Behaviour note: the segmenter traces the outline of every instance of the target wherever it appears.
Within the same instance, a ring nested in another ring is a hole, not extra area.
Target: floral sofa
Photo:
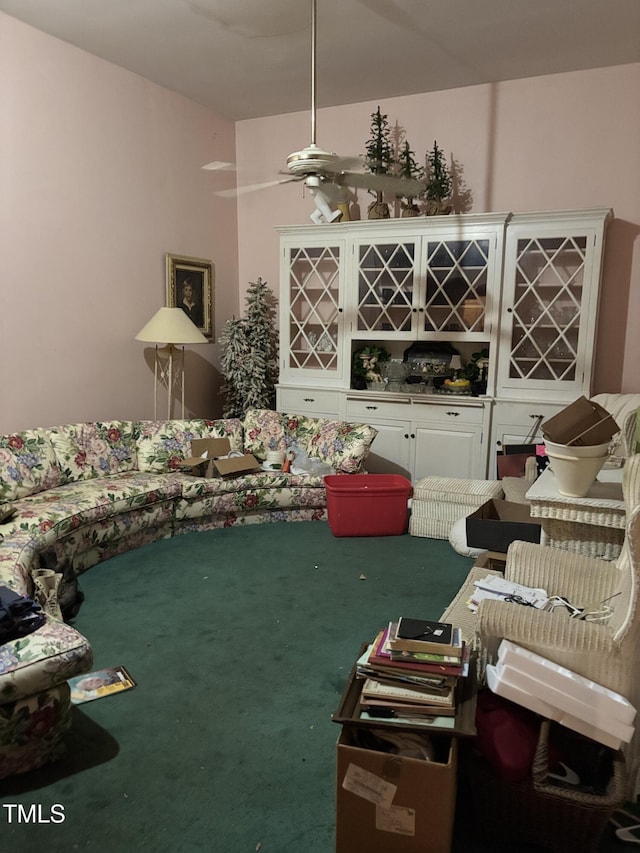
[[[191,455],[192,439],[228,437],[231,449],[250,453],[263,462],[269,450],[297,449],[316,462],[323,461],[339,474],[361,473],[376,431],[371,426],[262,410],[249,410],[243,422],[238,419],[86,423],[34,429],[0,437],[0,584],[35,597],[32,572],[40,567],[39,554],[53,548],[60,560],[70,560],[77,574],[107,558],[158,539],[192,531],[271,521],[321,520],[326,518],[326,497],[322,473],[288,473],[258,472],[228,479],[199,477],[183,469],[182,462]],[[0,778],[37,767],[58,756],[71,719],[68,679],[92,668],[91,643],[71,626],[48,616],[45,624],[31,635],[0,645]]]

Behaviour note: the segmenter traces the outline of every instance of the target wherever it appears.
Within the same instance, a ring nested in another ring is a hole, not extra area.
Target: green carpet
[[[93,642],[96,668],[124,663],[139,684],[134,690],[76,707],[65,759],[47,768],[0,782],[1,804],[37,805],[46,819],[54,803],[64,806],[64,823],[9,823],[9,809],[0,809],[2,848],[14,851],[125,851],[239,853],[330,853],[334,846],[335,790],[335,745],[340,729],[331,719],[361,643],[372,639],[378,629],[400,614],[436,619],[461,585],[472,561],[455,554],[447,542],[413,537],[334,538],[326,523],[310,522],[233,528],[175,537],[104,562],[80,577],[86,600],[74,625]],[[454,849],[461,851],[497,850],[471,843],[462,813]]]

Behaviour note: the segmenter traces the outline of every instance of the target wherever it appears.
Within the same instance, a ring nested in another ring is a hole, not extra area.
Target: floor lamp
[[[181,411],[183,420],[185,415],[185,378],[184,345],[205,343],[209,342],[181,308],[161,307],[135,337],[136,340],[155,343],[154,380],[154,420],[158,419],[157,400],[159,383],[167,388],[167,419],[171,419],[173,388],[180,386]]]

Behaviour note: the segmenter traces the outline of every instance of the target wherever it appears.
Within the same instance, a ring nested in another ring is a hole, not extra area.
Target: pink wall
[[[39,425],[95,419],[151,417],[152,409],[152,366],[150,349],[133,337],[165,300],[165,251],[212,259],[216,268],[216,330],[243,308],[245,287],[259,275],[278,291],[278,241],[274,226],[307,222],[313,205],[298,183],[276,186],[229,202],[214,195],[214,189],[230,186],[231,174],[203,173],[199,166],[214,159],[237,161],[239,184],[279,179],[288,154],[309,144],[309,115],[303,112],[233,124],[176,94],[48,36],[0,13],[0,348],[0,433]],[[636,333],[640,309],[640,64],[391,99],[379,103],[383,111],[402,125],[414,150],[421,155],[434,139],[463,166],[463,179],[473,196],[473,211],[525,210],[612,206],[617,217],[609,233],[598,342],[595,391],[640,391],[640,336]],[[377,101],[319,110],[317,143],[343,154],[361,153]],[[217,343],[188,349],[187,409],[191,415],[214,416],[220,413]],[[371,197],[361,192],[359,200],[364,211]]]
[[[640,64],[636,64],[383,100],[380,109],[404,128],[411,146],[421,156],[436,141],[463,166],[463,180],[473,196],[472,211],[528,211],[612,206],[617,218],[609,229],[599,325],[594,392],[610,391],[640,392],[640,337],[637,333],[640,307]],[[239,242],[239,279],[241,288],[260,274],[278,291],[278,240],[273,225],[307,223],[313,204],[298,184],[288,184],[241,196],[238,202]],[[277,170],[286,168],[286,156],[310,142],[309,117],[306,112],[239,122],[236,129],[240,183],[254,183],[277,177]],[[378,101],[319,110],[317,144],[344,155],[360,154],[369,135],[370,117]],[[371,197],[362,191],[358,199],[364,212]]]
[[[150,346],[134,340],[134,336],[165,301],[165,251],[214,260],[216,270],[216,329],[238,309],[236,216],[213,194],[210,177],[199,166],[214,159],[234,160],[234,125],[180,96],[40,32],[0,13],[0,361],[0,433],[38,425],[99,419],[152,417],[153,408],[153,376]],[[217,343],[187,348],[187,408],[190,413],[208,417],[220,413]]]

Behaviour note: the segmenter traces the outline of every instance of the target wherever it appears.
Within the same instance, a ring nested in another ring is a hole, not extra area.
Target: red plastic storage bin
[[[324,477],[326,491],[328,520],[330,528],[334,536],[376,536],[399,535],[406,533],[408,522],[408,500],[412,493],[412,487],[410,481],[399,475],[373,474],[355,474],[353,475],[329,475]]]

